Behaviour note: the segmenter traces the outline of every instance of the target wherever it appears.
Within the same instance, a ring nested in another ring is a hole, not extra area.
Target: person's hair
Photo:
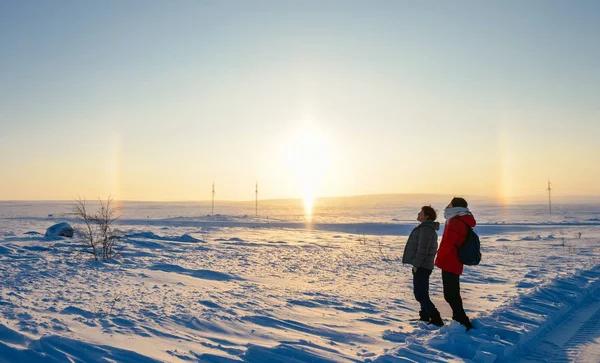
[[[468,204],[466,200],[464,198],[458,197],[454,197],[451,202],[450,204],[454,207],[457,207],[468,208]]]
[[[422,210],[425,216],[427,216],[429,220],[435,221],[437,218],[437,214],[435,210],[430,206],[424,206],[423,205]]]

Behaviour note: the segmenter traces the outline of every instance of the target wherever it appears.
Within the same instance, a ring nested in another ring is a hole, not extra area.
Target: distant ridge
[[[397,203],[402,204],[446,204],[455,196],[465,197],[470,203],[503,205],[510,204],[520,205],[527,204],[547,204],[547,195],[544,190],[539,195],[510,197],[504,199],[496,197],[463,194],[457,193],[456,195],[427,193],[394,193],[328,197],[328,196],[316,198],[315,203],[321,205],[370,205],[382,203],[391,204]],[[553,195],[553,201],[557,204],[592,204],[600,203],[600,195],[558,195]],[[302,198],[275,198],[271,199],[259,199],[259,204],[279,205],[304,203]],[[124,199],[117,202],[154,203],[211,203],[211,200],[198,200],[146,201],[130,200]],[[56,203],[73,202],[73,200],[1,200],[0,202],[11,203],[55,202]],[[250,203],[254,204],[255,200],[232,200],[224,199],[217,202],[221,203],[246,205]],[[89,202],[94,203],[96,199],[90,199]]]

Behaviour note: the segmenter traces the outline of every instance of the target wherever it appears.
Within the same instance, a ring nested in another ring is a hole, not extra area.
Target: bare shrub
[[[392,254],[388,255],[384,250],[382,241],[378,238],[376,238],[377,248],[380,256],[383,261],[397,261],[401,260],[401,256],[395,256]]]
[[[565,237],[561,237],[560,239],[561,241],[561,246],[563,247],[567,247],[569,246],[566,241],[566,238]]]
[[[102,249],[102,256],[104,260],[108,260],[114,258],[114,247],[117,240],[117,236],[113,227],[113,223],[118,219],[117,213],[119,208],[115,206],[111,197],[109,197],[106,202],[99,200],[100,204],[100,208],[96,215],[96,222],[99,233],[100,242]]]
[[[110,315],[111,315],[115,307],[117,302],[120,300],[121,294],[120,292],[119,294],[115,295],[115,296],[112,301],[110,305],[110,308],[107,314]]]
[[[115,255],[114,247],[118,238],[113,227],[113,223],[118,219],[117,213],[119,208],[114,205],[113,197],[109,197],[106,201],[99,200],[100,206],[98,210],[94,213],[89,212],[86,204],[86,200],[80,197],[75,202],[73,209],[76,217],[82,226],[76,228],[76,230],[84,239],[87,247],[87,251],[92,255],[95,261],[101,260],[111,260]]]
[[[365,234],[362,234],[358,239],[358,240],[361,246],[362,245],[366,245],[367,241],[367,238]]]
[[[518,252],[518,248],[515,246],[509,246],[505,244],[503,246],[503,250],[505,254],[512,255],[516,255]]]
[[[113,295],[109,296],[109,299],[105,301],[96,301],[93,305],[92,310],[96,315],[103,316],[108,316],[112,314],[116,307],[116,304],[121,300],[122,292],[118,292]]]
[[[379,255],[382,261],[398,261],[402,259],[401,256],[396,256],[393,254],[388,254],[385,250],[383,242],[380,238],[376,238],[373,240],[369,240],[365,234],[360,234],[357,240],[360,243],[358,244],[366,246],[368,243],[370,251],[373,246],[373,244],[369,242],[375,242],[375,246],[378,252],[373,252],[375,256]]]
[[[99,255],[98,250],[100,246],[96,237],[96,229],[95,216],[88,212],[86,202],[86,200],[79,197],[74,204],[73,211],[78,221],[83,225],[80,227],[76,227],[75,229],[84,239],[89,252],[93,257],[97,262]]]

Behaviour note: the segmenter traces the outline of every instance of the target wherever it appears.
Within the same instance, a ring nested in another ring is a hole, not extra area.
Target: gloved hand
[[[414,267],[413,265],[412,269],[413,273],[416,273],[417,271],[417,267]]]

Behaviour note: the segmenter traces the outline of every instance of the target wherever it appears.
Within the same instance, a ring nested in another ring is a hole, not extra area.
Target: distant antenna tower
[[[255,196],[255,215],[258,216],[258,184],[256,181]]]
[[[215,185],[213,180],[212,189],[212,210],[211,215],[215,216],[214,215],[214,208],[215,192]]]
[[[551,185],[551,183],[549,179],[548,180],[548,188],[547,188],[549,200],[549,210],[550,214],[552,214],[552,210],[551,195],[552,190]]]

